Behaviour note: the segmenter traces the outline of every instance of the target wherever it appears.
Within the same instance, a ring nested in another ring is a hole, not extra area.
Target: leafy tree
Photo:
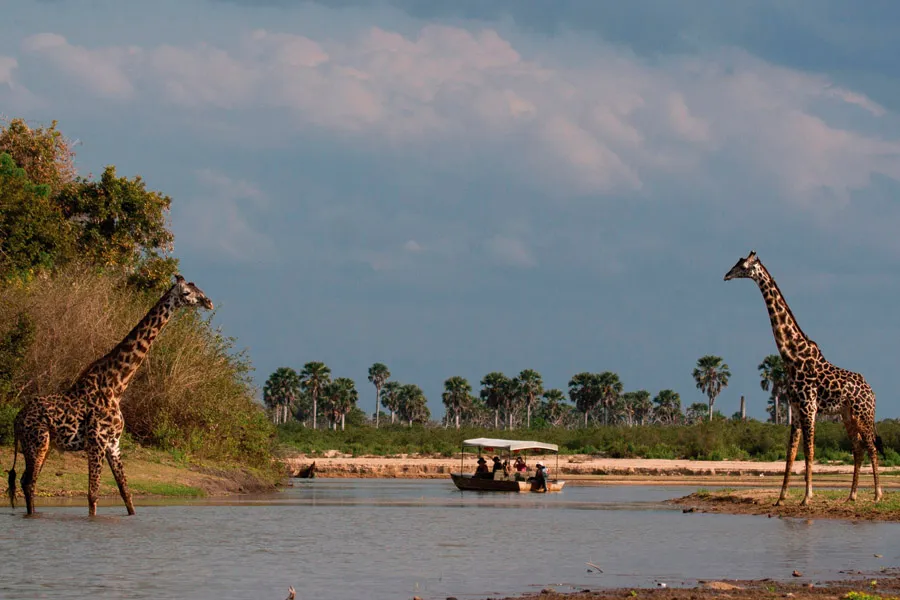
[[[712,420],[713,416],[713,409],[716,398],[727,385],[731,374],[728,365],[724,363],[723,358],[713,355],[706,355],[697,360],[697,366],[693,371],[693,377],[696,383],[696,387],[708,396],[709,419]]]
[[[25,170],[17,166],[9,154],[0,152],[0,274],[5,280],[15,275],[29,275],[35,271],[54,267],[62,258],[73,254],[74,242],[71,227],[51,198],[49,186],[35,184],[28,177]]]
[[[313,423],[313,429],[317,429],[318,399],[325,385],[330,381],[331,369],[321,362],[309,362],[304,365],[300,375],[302,388],[311,395],[313,407],[312,411]]]
[[[400,405],[400,397],[399,393],[402,387],[402,383],[395,381],[391,381],[384,384],[381,395],[381,400],[382,406],[390,411],[391,423],[393,425],[395,421],[395,417]]]
[[[382,363],[375,363],[369,368],[368,375],[368,381],[375,386],[376,392],[375,427],[379,428],[379,410],[381,389],[389,378],[391,374],[387,366]]]
[[[526,423],[527,428],[531,428],[531,419],[532,409],[537,405],[538,399],[543,392],[543,382],[540,374],[536,371],[529,369],[525,369],[517,376],[515,386],[522,399],[522,403],[525,407],[527,412]]]
[[[763,391],[771,391],[770,396],[773,405],[770,410],[770,420],[775,423],[780,423],[784,416],[782,409],[781,400],[786,397],[788,386],[788,377],[782,357],[778,354],[772,354],[765,357],[763,361],[757,367],[760,372],[760,386]]]
[[[8,153],[16,164],[25,170],[29,179],[35,183],[47,186],[50,196],[54,196],[73,182],[77,174],[74,165],[74,153],[69,142],[57,128],[57,122],[53,121],[50,127],[30,128],[23,119],[12,119],[6,126],[0,129],[0,153]]]
[[[565,400],[564,393],[558,389],[550,389],[543,392],[543,401],[540,406],[538,412],[539,416],[548,424],[552,427],[559,426],[569,407]]]
[[[358,400],[358,393],[355,387],[355,382],[349,378],[342,377],[326,383],[323,389],[323,395],[327,402],[328,411],[330,424],[333,429],[337,431],[337,424],[340,420],[342,432],[345,428],[345,416],[355,407]]]
[[[107,166],[98,181],[79,178],[74,185],[67,186],[59,195],[57,200],[67,220],[78,225],[75,229],[77,246],[82,257],[100,266],[118,266],[133,275],[133,283],[153,289],[167,288],[172,275],[177,269],[177,260],[167,256],[173,245],[174,237],[167,227],[167,217],[172,198],[157,192],[147,190],[145,183],[140,176],[134,178],[118,177],[114,166]]]
[[[629,426],[633,426],[636,422],[644,426],[652,413],[653,406],[649,392],[645,390],[639,390],[622,394],[622,398],[623,411],[626,417],[626,421]]]
[[[609,415],[612,409],[623,390],[623,385],[617,373],[606,371],[599,374],[596,379],[596,384],[598,389],[599,399],[604,409],[604,424],[609,424]]]
[[[460,429],[460,414],[471,405],[472,395],[472,389],[470,383],[464,378],[460,376],[452,376],[444,382],[444,386],[445,390],[442,396],[443,402],[447,410],[448,415],[452,414],[454,419],[456,429]]]
[[[294,369],[287,367],[280,367],[270,375],[264,385],[263,392],[264,403],[273,411],[273,422],[278,424],[287,422],[290,409],[294,407],[301,393],[301,378]]]
[[[685,412],[685,419],[688,424],[695,424],[701,422],[708,413],[708,406],[706,403],[698,402],[690,405]]]
[[[427,405],[427,400],[423,392],[419,386],[412,384],[404,384],[399,391],[400,403],[400,407],[399,411],[401,418],[407,421],[410,427],[415,423],[426,423],[430,418],[430,411]]]
[[[587,372],[583,372],[574,375],[568,384],[569,388],[569,396],[576,407],[584,416],[584,426],[587,427],[588,419],[589,414],[596,408],[602,399],[601,393],[599,375]]]
[[[512,394],[512,382],[507,376],[500,372],[490,372],[480,381],[482,388],[479,395],[487,406],[494,411],[495,421],[494,425],[495,429],[500,427],[498,421],[500,408],[506,406],[508,407],[510,402],[509,398]],[[511,414],[509,414],[510,427],[512,418]]]
[[[654,412],[655,418],[659,423],[672,425],[677,424],[681,417],[681,403],[679,394],[670,389],[666,389],[660,391],[653,400],[655,405]]]

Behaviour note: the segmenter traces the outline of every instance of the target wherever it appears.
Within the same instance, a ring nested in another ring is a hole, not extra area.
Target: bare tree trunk
[[[709,420],[711,423],[713,416],[713,409],[714,399],[711,397],[709,397]]]
[[[585,411],[584,416],[584,427],[586,428],[588,424],[588,411]]]
[[[315,389],[313,389],[313,413],[312,417],[313,425],[313,430],[317,429],[317,393]]]
[[[395,413],[393,409],[391,409],[391,424],[393,425],[395,422]]]
[[[745,397],[742,395],[740,398],[740,406],[741,420],[744,421],[746,420],[745,401]]]
[[[345,413],[342,413],[341,416],[341,431],[344,431],[345,429]]]
[[[787,411],[788,413],[787,418],[788,416],[788,424],[792,424],[792,404],[788,403]]]
[[[530,429],[531,413],[531,401],[529,401],[529,403],[527,407],[527,428]]]
[[[375,424],[376,430],[379,426],[380,398],[380,387],[376,386],[376,399],[375,420]]]
[[[494,426],[495,430],[500,428],[499,427],[499,409],[495,409],[495,422]]]
[[[460,429],[460,425],[459,410],[457,410],[455,416],[455,426],[458,431]]]
[[[774,394],[774,420],[775,424],[779,424],[780,420],[780,399],[778,394]]]

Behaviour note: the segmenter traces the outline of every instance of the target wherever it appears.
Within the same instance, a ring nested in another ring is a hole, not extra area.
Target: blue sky
[[[273,369],[319,359],[359,383],[362,408],[371,411],[374,393],[365,376],[370,363],[387,362],[397,380],[421,384],[438,415],[443,379],[460,374],[476,384],[486,372],[537,369],[548,387],[563,388],[575,372],[614,370],[628,389],[676,389],[686,404],[703,400],[689,375],[699,355],[723,355],[734,376],[716,405],[730,415],[745,394],[750,414],[761,418],[767,395],[759,389],[756,365],[775,348],[760,293],[750,281],[721,281],[736,259],[754,248],[777,280],[804,329],[836,365],[863,373],[877,392],[879,418],[900,416],[900,383],[895,375],[900,331],[898,267],[900,263],[900,63],[900,5],[890,2],[682,1],[606,2],[598,1],[323,2],[162,0],[153,4],[104,0],[17,2],[0,22],[0,114],[46,123],[54,118],[77,145],[80,171],[98,173],[109,163],[173,197],[172,224],[183,272],[217,302],[222,328],[250,350],[259,386]]]

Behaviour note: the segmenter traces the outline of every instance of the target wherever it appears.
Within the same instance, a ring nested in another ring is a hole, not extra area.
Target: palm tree
[[[627,418],[627,425],[632,426],[637,422],[644,426],[653,409],[649,391],[644,390],[639,390],[622,394],[622,403],[625,414]]]
[[[663,424],[676,424],[681,416],[681,403],[679,394],[670,389],[666,389],[660,391],[653,400],[655,405],[654,414],[657,421]]]
[[[309,362],[304,365],[300,375],[301,379],[301,384],[304,390],[309,392],[311,396],[313,406],[312,410],[313,424],[313,429],[317,429],[318,399],[320,393],[330,379],[331,369],[321,362]]]
[[[574,375],[568,384],[569,388],[569,396],[579,411],[583,412],[584,418],[584,426],[587,427],[589,413],[590,414],[601,400],[599,381],[599,376],[596,374],[585,372]]]
[[[400,400],[399,393],[402,387],[402,383],[395,381],[390,381],[385,383],[382,390],[381,399],[382,406],[389,409],[391,417],[391,424],[395,424],[395,417],[400,405]]]
[[[333,416],[332,419],[333,428],[337,430],[337,420],[340,419],[341,427],[342,432],[345,428],[345,417],[356,404],[358,397],[358,393],[355,387],[355,382],[349,378],[341,377],[343,378],[337,378],[327,384],[324,389],[324,393],[329,400],[329,407]]]
[[[287,422],[291,407],[293,407],[301,392],[300,387],[300,378],[296,371],[288,367],[281,367],[271,374],[264,385],[263,394],[265,405],[273,410],[273,422],[278,424]]]
[[[480,394],[481,399],[484,400],[485,404],[495,412],[495,429],[499,429],[499,411],[501,407],[509,404],[507,399],[511,394],[512,381],[502,373],[498,372],[491,372],[484,377],[480,383],[482,387]],[[512,418],[510,414],[510,424]]]
[[[467,379],[460,376],[453,376],[446,380],[444,384],[445,390],[442,396],[443,402],[447,410],[448,415],[453,414],[456,429],[460,429],[460,414],[471,405],[471,395],[472,389]]]
[[[368,375],[368,380],[375,386],[376,394],[375,426],[377,430],[379,426],[379,414],[380,396],[381,390],[386,381],[390,378],[391,374],[387,366],[382,363],[375,363],[369,368]]]
[[[711,421],[713,417],[713,409],[716,398],[727,385],[731,374],[728,365],[724,363],[723,358],[712,355],[706,355],[697,360],[697,366],[693,371],[693,377],[696,383],[696,387],[707,395],[709,410],[709,420]]]
[[[544,401],[540,407],[540,414],[550,426],[555,427],[559,425],[566,413],[566,409],[570,406],[565,403],[565,397],[563,392],[557,388],[544,391],[543,396]]]
[[[774,404],[772,412],[772,421],[777,424],[780,422],[782,414],[780,402],[788,388],[788,383],[787,374],[782,357],[778,354],[772,354],[765,357],[763,361],[757,366],[760,373],[760,385],[762,390],[767,391],[771,391],[771,398]],[[790,411],[790,404],[788,401],[788,411]],[[787,420],[790,422],[790,415]]]
[[[410,428],[414,422],[419,422],[423,423],[428,421],[430,417],[430,411],[427,405],[427,400],[422,390],[417,385],[411,384],[404,384],[399,391],[399,411],[401,418],[407,420]]]
[[[526,427],[530,429],[532,408],[536,405],[538,397],[543,393],[543,382],[540,374],[532,369],[524,369],[516,379],[516,388],[521,396],[527,411]]]
[[[623,385],[617,374],[613,372],[606,371],[597,375],[597,382],[599,397],[604,408],[604,425],[609,424],[609,415],[611,411],[623,390]]]
[[[704,414],[708,413],[708,408],[707,404],[700,402],[689,405],[685,412],[685,419],[688,424],[693,424],[701,422],[703,419]]]

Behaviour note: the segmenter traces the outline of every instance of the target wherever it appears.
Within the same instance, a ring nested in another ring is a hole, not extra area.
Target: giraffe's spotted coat
[[[882,490],[879,483],[877,448],[878,440],[875,429],[875,394],[862,375],[837,367],[825,359],[818,345],[803,333],[775,281],[755,253],[751,252],[748,257],[740,259],[723,279],[749,278],[757,283],[765,300],[775,340],[785,365],[788,379],[788,393],[793,415],[783,485],[778,504],[784,503],[792,468],[802,435],[804,441],[806,492],[802,503],[807,505],[812,495],[812,464],[814,452],[815,419],[817,414],[840,414],[853,447],[854,471],[849,500],[854,501],[857,496],[859,473],[864,454],[868,453],[872,463],[876,502],[882,498]]]
[[[106,355],[87,367],[65,393],[30,399],[14,420],[15,452],[21,449],[26,464],[21,480],[28,515],[34,514],[34,496],[36,483],[51,445],[66,451],[85,450],[88,456],[89,478],[89,515],[95,515],[103,457],[107,460],[129,514],[135,513],[119,451],[119,442],[125,423],[119,404],[122,395],[147,354],[153,341],[178,308],[184,306],[200,306],[212,310],[212,302],[193,284],[176,275],[176,282],[122,341]],[[15,507],[15,457],[9,480],[11,502]]]

